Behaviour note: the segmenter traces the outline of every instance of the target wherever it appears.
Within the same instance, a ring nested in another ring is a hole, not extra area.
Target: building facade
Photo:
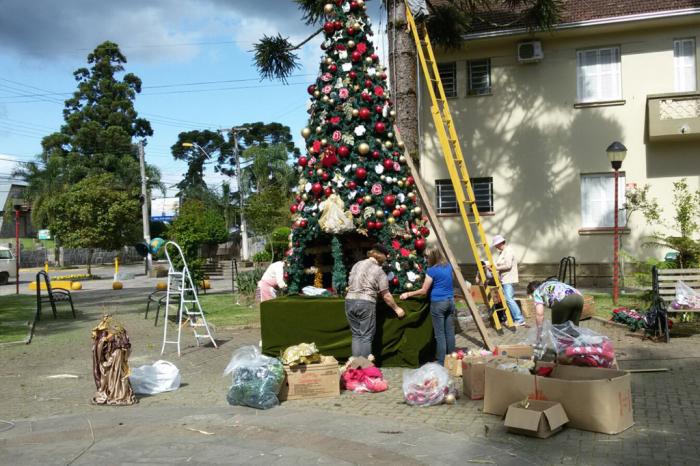
[[[685,177],[693,192],[700,187],[700,100],[697,56],[700,31],[700,0],[605,2],[594,0],[586,2],[566,1],[562,22],[548,32],[529,33],[526,25],[498,28],[487,25],[466,36],[462,50],[437,52],[440,72],[472,180],[487,235],[503,234],[515,248],[521,263],[534,276],[554,272],[561,258],[573,255],[579,264],[589,264],[590,274],[598,285],[609,281],[613,247],[613,172],[605,150],[612,141],[620,141],[629,149],[620,172],[620,206],[625,207],[625,189],[650,185],[650,194],[658,200],[670,225],[673,211],[673,183]],[[430,112],[430,98],[423,84],[420,97],[421,175],[430,192],[459,262],[473,263]],[[623,227],[622,249],[634,257],[663,256],[668,250],[643,248],[644,237],[654,232],[672,232],[661,225],[649,227],[640,212],[629,215],[623,208],[618,215]]]

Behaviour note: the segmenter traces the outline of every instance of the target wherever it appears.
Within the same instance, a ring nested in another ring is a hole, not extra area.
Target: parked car
[[[13,280],[16,276],[16,260],[12,252],[9,248],[0,246],[0,285],[4,285],[9,283],[12,278]]]

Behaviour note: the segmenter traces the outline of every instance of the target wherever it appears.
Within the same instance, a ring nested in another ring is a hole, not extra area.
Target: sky
[[[105,0],[0,0],[0,161],[0,177],[6,178],[18,163],[32,160],[41,152],[41,138],[59,129],[63,122],[63,103],[77,88],[72,72],[87,65],[86,56],[99,44],[106,40],[116,42],[127,59],[125,69],[141,78],[144,87],[133,103],[139,115],[151,121],[154,135],[147,139],[146,161],[160,169],[169,195],[175,195],[174,185],[181,180],[187,164],[172,159],[170,148],[180,132],[198,129],[223,129],[255,121],[279,122],[289,126],[299,147],[304,147],[300,132],[306,124],[307,85],[314,83],[322,53],[318,36],[299,52],[302,66],[286,84],[276,81],[261,81],[252,60],[252,45],[263,35],[282,34],[297,43],[314,31],[302,21],[301,14],[292,0],[121,0],[117,2]],[[382,17],[379,0],[369,0],[368,4],[382,63],[386,63]],[[208,167],[206,181],[213,188],[219,187],[222,180],[236,181],[215,173]]]

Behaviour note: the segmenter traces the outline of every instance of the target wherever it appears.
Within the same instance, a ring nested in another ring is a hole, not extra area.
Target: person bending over
[[[533,296],[533,300],[535,304],[536,324],[538,329],[541,328],[544,320],[544,307],[546,306],[550,308],[552,312],[552,324],[561,324],[567,321],[571,321],[578,326],[583,308],[584,302],[582,294],[576,289],[567,284],[554,279],[549,279],[543,282],[537,281],[530,282],[527,286],[527,290],[528,294]]]

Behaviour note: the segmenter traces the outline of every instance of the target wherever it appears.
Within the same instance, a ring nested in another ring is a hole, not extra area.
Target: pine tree
[[[287,258],[286,276],[290,292],[295,293],[312,280],[304,272],[304,267],[315,263],[306,250],[315,243],[329,244],[331,234],[344,233],[338,236],[347,249],[352,249],[353,233],[363,235],[386,246],[392,252],[386,264],[391,292],[399,292],[421,286],[425,264],[423,253],[429,231],[417,201],[413,178],[408,171],[402,149],[393,132],[394,111],[386,87],[387,72],[380,64],[371,41],[372,31],[363,0],[337,0],[324,6],[326,20],[323,29],[325,39],[321,47],[324,51],[317,80],[307,88],[311,97],[308,127],[302,130],[308,153],[297,158],[297,169],[300,175],[299,194],[290,209],[294,216],[291,244],[292,254]],[[331,227],[323,218],[336,205],[343,209],[338,217]]]

